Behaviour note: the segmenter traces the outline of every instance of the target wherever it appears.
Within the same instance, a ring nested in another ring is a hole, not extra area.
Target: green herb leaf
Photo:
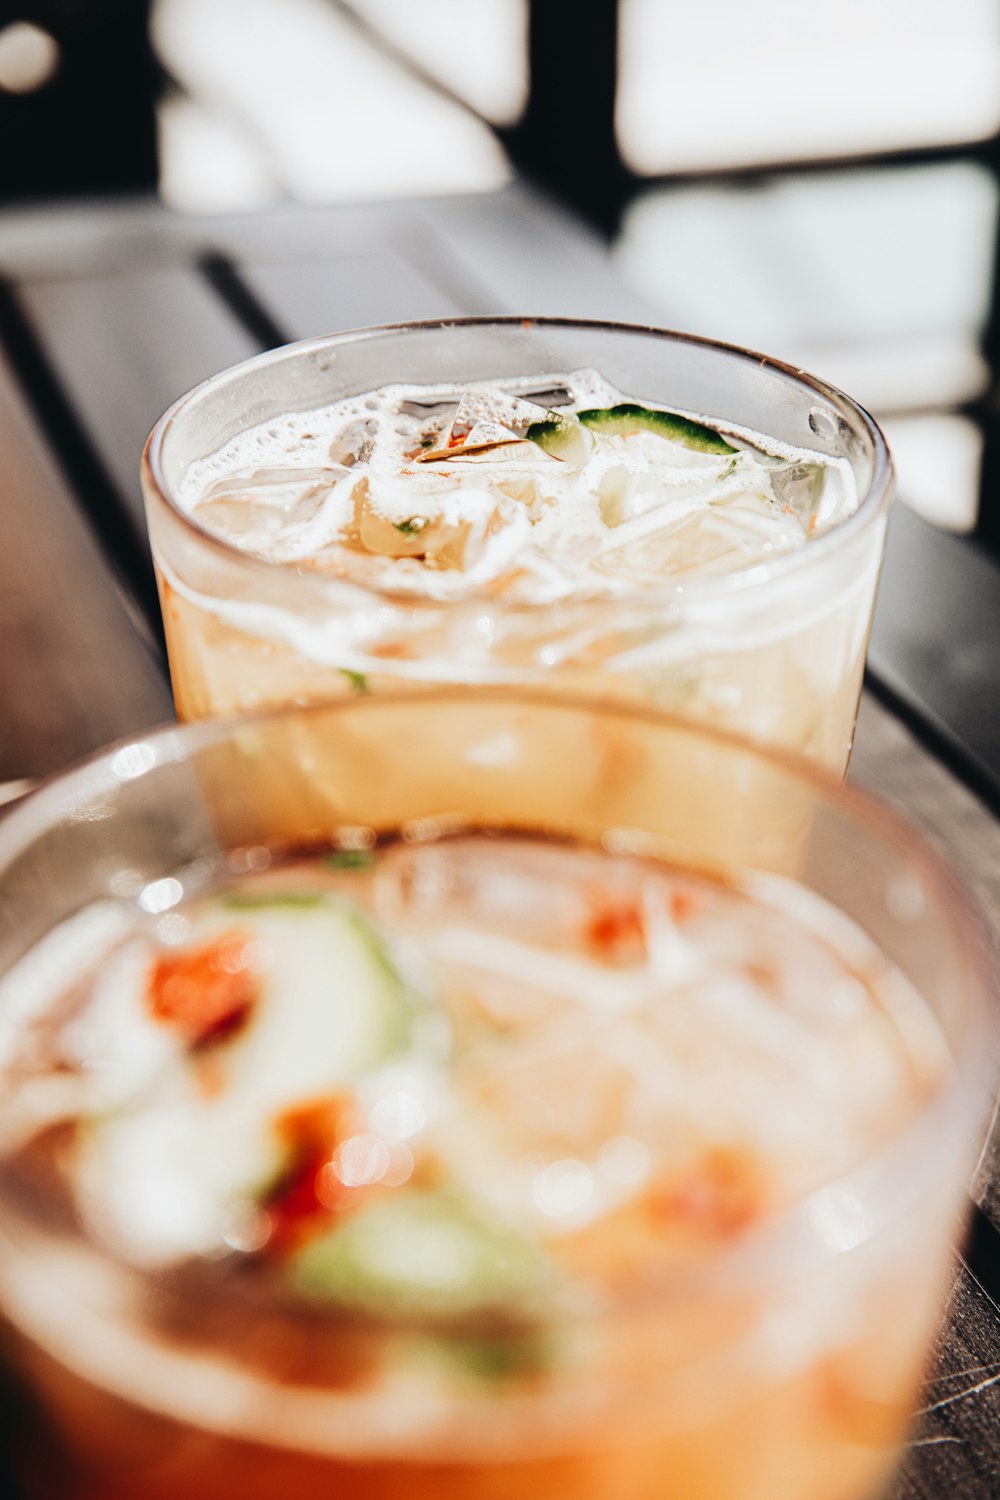
[[[373,1198],[369,1205],[341,1217],[326,1235],[310,1240],[288,1263],[293,1286],[304,1296],[317,1301],[338,1302],[386,1316],[452,1317],[516,1305],[539,1296],[551,1269],[541,1246],[491,1215],[456,1189],[406,1189]]]
[[[414,516],[394,524],[397,531],[407,537],[419,535],[426,527],[428,523],[426,517]]]
[[[375,851],[368,849],[339,849],[330,852],[325,858],[325,863],[331,868],[338,870],[367,870],[375,864],[376,858]]]
[[[513,1331],[509,1334],[498,1334],[492,1337],[449,1338],[445,1345],[447,1352],[477,1379],[494,1383],[542,1372],[553,1365],[553,1351],[548,1342],[538,1331]]]
[[[366,674],[349,669],[339,669],[348,681],[353,692],[360,695],[370,693],[370,686]]]
[[[309,908],[324,904],[327,898],[322,892],[283,891],[279,890],[258,894],[234,891],[220,896],[220,904],[229,908],[253,910],[270,908],[276,906]]]

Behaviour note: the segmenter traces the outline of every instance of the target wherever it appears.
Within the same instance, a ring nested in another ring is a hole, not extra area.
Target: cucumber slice
[[[275,1128],[275,1119],[297,1103],[334,1094],[410,1045],[420,1008],[370,924],[359,911],[333,896],[277,892],[269,897],[218,898],[194,925],[193,943],[209,942],[237,926],[271,956],[259,997],[242,1029],[198,1056],[211,1062],[212,1088],[206,1093],[194,1068],[184,1064],[158,1092],[142,1098],[132,1107],[91,1120],[84,1134],[82,1171],[103,1196],[99,1211],[114,1222],[120,1240],[135,1245],[146,1260],[163,1261],[219,1247],[233,1205],[261,1199],[288,1165],[291,1147]],[[139,1202],[150,1206],[137,1214]]]
[[[335,1302],[389,1317],[446,1318],[505,1308],[533,1297],[547,1280],[550,1264],[539,1246],[502,1222],[498,1223],[454,1188],[427,1190],[401,1188],[348,1217],[323,1238],[311,1242],[294,1257],[289,1268],[298,1291],[314,1300]]]
[[[500,1332],[491,1337],[470,1338],[453,1337],[438,1341],[438,1351],[462,1372],[478,1383],[492,1386],[545,1373],[557,1363],[560,1351],[554,1341],[536,1329]]]
[[[215,1053],[220,1097],[240,1098],[270,1116],[297,1103],[351,1081],[400,1050],[408,1039],[415,1008],[407,989],[372,925],[352,906],[328,895],[292,891],[258,899],[249,897],[221,898],[222,923],[232,926],[231,907],[239,909],[238,921],[271,955],[260,1000],[246,1025]]]
[[[535,443],[552,456],[568,462],[579,464],[585,463],[593,447],[593,441],[586,429],[573,417],[568,417],[552,412],[543,420],[533,423],[526,429],[525,437]]]
[[[609,435],[624,435],[640,431],[647,431],[694,450],[722,455],[733,454],[737,451],[713,429],[677,414],[623,402],[611,408],[583,410],[576,414],[576,420],[589,430]]]

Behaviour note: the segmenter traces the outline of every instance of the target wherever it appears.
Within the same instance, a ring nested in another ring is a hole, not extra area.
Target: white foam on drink
[[[580,428],[583,451],[570,460],[523,439],[529,425],[618,405],[626,399],[594,370],[464,388],[392,385],[306,413],[288,413],[238,435],[218,451],[192,463],[179,488],[181,508],[236,547],[275,562],[311,568],[373,587],[435,599],[489,595],[522,602],[642,593],[674,575],[734,571],[800,548],[849,514],[858,501],[849,464],[739,429],[723,428],[736,454],[704,452],[647,430],[623,435]],[[811,475],[807,510],[800,515],[783,495],[794,491],[798,469]],[[551,387],[564,389],[568,398],[554,410],[541,403]],[[299,500],[289,482],[297,469],[304,474]],[[710,513],[718,538],[699,526]]]

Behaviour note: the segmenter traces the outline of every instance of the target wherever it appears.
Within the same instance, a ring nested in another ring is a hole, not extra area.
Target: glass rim
[[[702,1265],[668,1268],[661,1278],[650,1277],[615,1299],[615,1308],[677,1297],[728,1272],[767,1281],[791,1268],[797,1273],[863,1248],[893,1224],[889,1188],[910,1176],[919,1180],[921,1164],[929,1160],[949,1121],[970,1116],[971,1083],[985,1072],[991,1013],[996,1008],[987,924],[979,906],[949,860],[913,824],[867,790],[841,784],[832,774],[791,753],[651,708],[581,696],[489,686],[477,692],[476,702],[516,705],[552,713],[619,719],[659,733],[680,734],[747,754],[803,784],[829,807],[835,805],[915,863],[935,910],[943,911],[970,978],[971,1002],[960,1039],[946,1039],[952,1064],[947,1078],[919,1105],[904,1127],[872,1151],[768,1214],[735,1244],[711,1248]],[[0,819],[0,885],[11,863],[75,804],[125,782],[139,782],[162,769],[188,762],[200,751],[270,725],[378,711],[431,714],[439,704],[469,705],[468,691],[456,683],[415,694],[402,692],[329,700],[302,706],[272,707],[237,716],[163,725],[118,740],[49,778]],[[861,1185],[871,1195],[871,1182],[880,1185],[878,1214],[870,1216],[864,1233],[848,1246],[836,1246],[808,1229],[808,1207],[816,1194]],[[122,750],[140,745],[157,752],[142,770],[119,773],[112,763]],[[985,1093],[977,1140],[982,1145],[988,1125]]]
[[[340,590],[420,611],[488,610],[516,617],[553,609],[619,610],[624,606],[652,609],[672,601],[710,602],[769,584],[774,579],[808,573],[845,547],[886,512],[893,496],[894,470],[888,443],[877,422],[863,406],[837,387],[782,360],[726,342],[652,325],[597,319],[507,314],[466,316],[384,323],[301,339],[263,351],[207,377],[177,398],[154,424],[144,446],[139,467],[144,486],[200,546],[250,575],[273,582],[278,578],[296,579],[318,593],[336,594]],[[463,329],[509,328],[571,330],[641,337],[715,351],[747,365],[774,371],[833,405],[854,430],[861,429],[871,444],[872,473],[866,491],[851,514],[798,550],[723,574],[668,577],[655,586],[638,588],[623,595],[590,593],[549,601],[509,601],[475,592],[453,599],[439,599],[342,575],[308,572],[296,564],[265,558],[237,547],[196,520],[178,503],[164,474],[163,449],[171,430],[194,408],[232,380],[323,349],[344,347],[413,333]]]

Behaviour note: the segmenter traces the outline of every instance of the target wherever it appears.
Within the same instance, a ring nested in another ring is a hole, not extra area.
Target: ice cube
[[[376,904],[383,919],[422,931],[443,924],[482,927],[483,931],[550,947],[576,946],[593,906],[586,893],[607,868],[600,855],[535,844],[526,840],[506,839],[501,843],[484,838],[457,837],[429,845],[399,846],[381,862],[376,877]]]
[[[632,439],[604,439],[587,474],[599,498],[601,515],[606,526],[615,527],[660,506],[695,500],[704,508],[745,490],[748,472],[732,462],[680,449],[652,435],[638,434]],[[644,442],[647,436],[652,444],[685,455],[682,461],[658,459]]]
[[[377,425],[372,418],[358,418],[346,424],[337,434],[330,445],[330,457],[333,462],[344,467],[350,467],[367,461],[372,451]]]
[[[365,550],[385,557],[420,557],[428,568],[469,571],[490,551],[495,551],[499,540],[523,509],[506,496],[475,485],[458,486],[451,476],[429,471],[396,476],[371,473],[354,489],[357,503],[355,525],[358,537]],[[518,531],[517,540],[519,545],[524,532]]]
[[[677,507],[682,505],[686,509],[702,508],[707,502],[707,495],[702,486],[686,479],[683,485],[668,488],[657,474],[637,472],[622,465],[615,465],[602,475],[597,486],[601,517],[607,528],[615,529],[653,512],[669,522],[678,514]],[[661,523],[653,519],[653,530]],[[644,532],[648,527],[644,525],[639,529]]]
[[[254,504],[280,510],[296,505],[303,495],[330,488],[342,475],[343,467],[339,465],[318,467],[294,466],[260,468],[248,471],[234,471],[206,488],[201,501],[202,505],[220,499],[230,499],[245,496]]]
[[[594,1162],[606,1141],[627,1133],[631,1125],[631,1097],[635,1078],[628,1064],[609,1056],[602,1039],[581,1039],[553,1054],[540,1038],[541,1045],[528,1048],[510,1063],[507,1054],[496,1068],[484,1071],[475,1091],[481,1101],[504,1121],[504,1128],[514,1148],[551,1161],[568,1158]]]
[[[688,977],[691,967],[678,939],[668,959],[666,938],[661,934],[655,962],[647,961],[643,913],[650,878],[643,862],[623,858],[611,864],[599,854],[508,839],[499,844],[488,840],[457,837],[440,844],[402,846],[384,860],[376,877],[376,905],[380,916],[390,924],[419,932],[437,958],[472,975],[492,977],[483,1002],[490,1011],[516,1013],[517,1004],[503,1002],[499,980],[515,991],[563,998],[571,1007],[600,1015],[640,1006],[670,985]],[[661,881],[653,883],[666,910],[670,886]]]
[[[523,505],[503,497],[485,525],[474,530],[465,546],[462,562],[467,586],[480,587],[516,570],[530,539],[531,523]]]
[[[704,492],[670,491],[661,504],[611,526],[590,553],[594,566],[615,576],[728,571],[753,561],[781,555],[801,546],[807,536],[799,517],[763,493],[746,490],[741,477],[735,475]]]
[[[795,462],[786,465],[771,475],[772,488],[777,499],[794,510],[807,534],[812,535],[842,519],[857,501],[850,472],[845,474],[844,465]]]
[[[774,496],[781,504],[791,506],[806,523],[817,510],[823,498],[826,469],[817,463],[793,462],[771,471],[770,478]]]
[[[319,513],[338,480],[347,472],[341,465],[321,468],[293,467],[254,470],[248,473],[234,473],[212,485],[193,509],[195,519],[243,549],[269,551],[274,543],[290,532],[305,526]]]
[[[452,436],[463,438],[480,423],[488,423],[504,428],[513,436],[522,435],[526,427],[537,421],[544,420],[548,410],[505,390],[484,386],[467,388],[463,393],[452,424]]]
[[[704,504],[695,496],[668,502],[619,522],[594,544],[590,555],[595,558],[613,557],[625,560],[627,549],[648,548],[652,539],[669,538],[693,517],[700,518],[707,512]],[[644,550],[641,554],[644,560],[646,555]]]
[[[482,421],[476,423],[470,430],[467,437],[462,445],[463,449],[469,448],[490,447],[497,445],[507,446],[512,443],[518,443],[522,440],[514,430],[499,423],[491,421]]]

